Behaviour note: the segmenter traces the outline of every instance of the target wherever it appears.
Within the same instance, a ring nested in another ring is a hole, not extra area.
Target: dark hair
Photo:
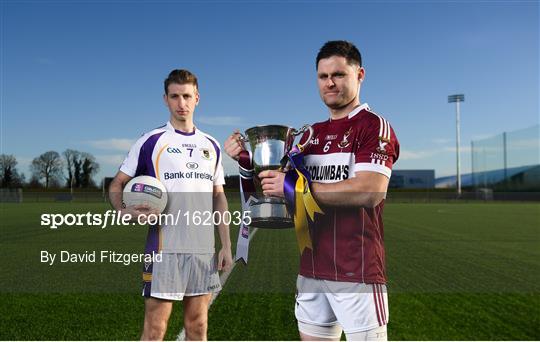
[[[316,58],[316,68],[318,68],[318,64],[321,59],[329,58],[333,56],[340,56],[346,58],[348,65],[355,65],[362,66],[362,62],[361,55],[359,51],[354,44],[347,41],[338,40],[336,41],[329,41],[324,44],[319,51]]]
[[[180,84],[193,84],[198,91],[198,82],[197,78],[194,74],[187,70],[181,69],[175,69],[169,73],[168,77],[164,80],[164,86],[165,94],[168,94],[168,86],[173,83]]]

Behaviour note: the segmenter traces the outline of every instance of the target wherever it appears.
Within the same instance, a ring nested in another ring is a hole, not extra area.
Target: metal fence
[[[456,193],[452,191],[396,191],[390,190],[387,195],[386,203],[423,203],[466,202],[505,201],[522,201],[527,202],[531,201],[540,202],[540,191],[532,192],[495,192],[490,189],[482,189],[484,188],[473,191],[465,191],[458,197]],[[8,197],[0,198],[0,202],[33,203],[62,203],[62,202],[75,204],[78,203],[109,203],[108,194],[103,195],[101,192],[83,192],[72,194],[68,192],[28,192],[22,191],[19,197]],[[227,196],[230,203],[238,203],[240,197],[238,192],[228,191]]]
[[[2,192],[2,196],[0,196],[0,202],[21,202],[23,203],[40,202],[46,203],[51,202],[108,202],[108,197],[101,192],[79,192],[71,194],[70,192],[54,192],[46,191],[39,192],[25,191],[22,189],[10,189],[11,191]]]
[[[475,188],[497,188],[511,190],[516,190],[537,189],[540,185],[540,125],[537,124],[531,127],[510,132],[505,132],[486,139],[471,141],[472,173],[472,183]]]

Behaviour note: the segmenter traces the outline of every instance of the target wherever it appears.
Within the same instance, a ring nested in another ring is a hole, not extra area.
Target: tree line
[[[0,187],[7,188],[30,187],[30,188],[43,187],[47,189],[64,187],[71,188],[84,188],[97,187],[92,177],[99,171],[99,165],[92,154],[71,149],[67,149],[61,154],[55,151],[48,151],[33,159],[30,168],[31,179],[26,183],[25,175],[17,170],[17,161],[15,155],[0,154]]]

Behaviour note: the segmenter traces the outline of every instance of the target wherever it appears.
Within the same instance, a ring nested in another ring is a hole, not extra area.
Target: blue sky
[[[362,53],[366,75],[360,99],[391,122],[401,143],[401,155],[395,169],[435,169],[437,177],[455,174],[455,108],[446,102],[449,94],[464,93],[467,99],[462,106],[462,173],[470,172],[470,140],[538,124],[539,118],[539,6],[538,1],[522,2],[438,2],[416,1],[412,2],[292,1],[134,2],[2,1],[1,6],[1,153],[14,154],[19,162],[19,170],[28,174],[28,166],[33,158],[48,150],[76,149],[94,154],[102,167],[97,178],[114,175],[130,145],[140,134],[164,123],[169,115],[162,101],[162,81],[173,68],[186,68],[199,75],[201,102],[195,113],[196,126],[217,138],[222,143],[234,128],[245,129],[257,124],[284,124],[294,126],[325,120],[329,115],[317,93],[314,60],[319,47],[327,40],[346,39],[356,44]],[[224,158],[225,170],[231,174],[235,169],[230,159]]]

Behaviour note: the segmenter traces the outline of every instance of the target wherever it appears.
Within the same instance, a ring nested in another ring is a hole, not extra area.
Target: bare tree
[[[45,188],[48,188],[52,181],[58,180],[62,175],[62,168],[63,164],[62,160],[60,156],[57,152],[53,151],[48,151],[37,157],[32,161],[31,168],[32,173],[35,178],[40,180],[43,179],[45,183]]]

